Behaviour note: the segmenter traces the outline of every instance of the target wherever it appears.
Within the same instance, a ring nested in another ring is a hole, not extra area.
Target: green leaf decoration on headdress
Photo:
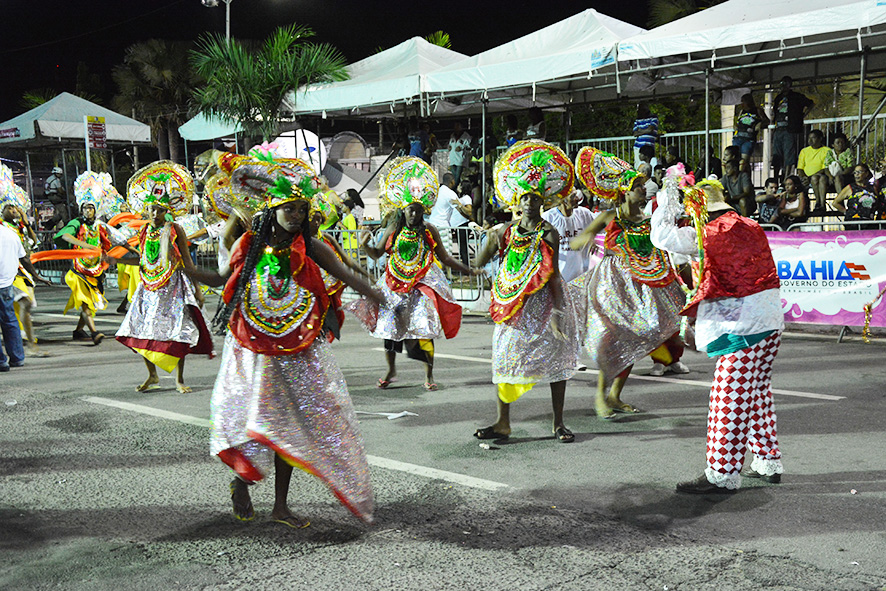
[[[269,163],[275,163],[274,156],[272,152],[268,151],[263,151],[256,148],[249,151],[249,155],[261,161]]]
[[[530,159],[530,163],[534,166],[539,167],[543,167],[554,157],[553,154],[540,150],[537,150],[532,153],[532,155]]]
[[[156,183],[166,183],[170,179],[172,175],[168,173],[157,173],[159,174],[149,176],[148,178]]]
[[[310,199],[316,194],[320,191],[320,188],[314,186],[312,177],[308,176],[304,176],[298,183],[298,186],[301,190],[304,196],[308,199]]]
[[[268,193],[281,199],[286,199],[290,197],[292,193],[292,183],[286,176],[279,176],[276,180],[275,185],[268,190]]]

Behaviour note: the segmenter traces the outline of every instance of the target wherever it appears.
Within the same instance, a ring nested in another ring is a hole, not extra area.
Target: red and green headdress
[[[617,200],[631,189],[637,178],[641,176],[631,165],[610,153],[605,152],[594,147],[586,146],[581,149],[576,157],[575,166],[576,174],[589,190],[601,199],[612,200]]]
[[[137,171],[129,180],[127,184],[127,191],[130,207],[133,212],[146,213],[148,208],[154,205],[161,205],[174,216],[186,215],[191,206],[194,193],[194,180],[189,171],[183,166],[167,160],[162,160],[150,164]]]
[[[517,206],[521,197],[530,192],[539,194],[544,200],[544,207],[548,209],[556,206],[572,192],[575,178],[572,164],[562,150],[551,144],[536,140],[529,140],[515,143],[496,162],[493,170],[495,189],[493,204],[499,207]]]
[[[413,203],[421,203],[425,213],[430,213],[436,201],[439,188],[439,183],[436,173],[424,160],[414,157],[397,157],[380,173],[379,192],[382,208],[386,210],[395,209],[404,209]]]

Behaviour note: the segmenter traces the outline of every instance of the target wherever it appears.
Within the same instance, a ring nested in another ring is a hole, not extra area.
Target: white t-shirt
[[[0,288],[4,288],[8,287],[12,284],[16,277],[19,265],[19,259],[27,255],[17,233],[0,222]]]
[[[464,166],[465,158],[470,150],[470,145],[471,137],[466,131],[457,139],[451,138],[449,144],[449,162],[450,166]],[[462,147],[460,151],[456,150],[457,147]]]
[[[542,218],[549,222],[559,233],[560,244],[558,258],[560,273],[564,281],[568,282],[587,271],[589,264],[587,248],[580,251],[571,250],[569,244],[571,240],[577,236],[592,222],[595,217],[590,210],[584,207],[574,208],[572,215],[567,217],[557,208],[553,208],[542,213]]]
[[[470,220],[464,216],[454,207],[450,219],[450,225],[453,227],[460,227],[470,222]],[[473,201],[470,195],[462,195],[457,198],[462,206],[472,206]]]
[[[441,185],[439,189],[437,200],[427,221],[436,227],[449,227],[455,224],[450,224],[454,209],[452,201],[459,201],[458,195],[446,185]]]

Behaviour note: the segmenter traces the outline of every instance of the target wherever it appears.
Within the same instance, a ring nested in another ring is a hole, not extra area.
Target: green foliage
[[[49,88],[43,88],[41,89],[35,89],[24,92],[19,103],[24,109],[29,110],[39,106],[54,98],[59,94],[56,90]]]
[[[449,34],[441,30],[440,30],[426,36],[425,40],[434,45],[436,45],[447,49],[451,49],[451,42]]]
[[[287,27],[279,27],[260,47],[254,48],[233,39],[229,41],[218,35],[204,36],[198,43],[198,48],[191,53],[191,62],[198,73],[206,79],[206,85],[194,91],[193,96],[200,109],[207,114],[240,123],[248,135],[260,136],[267,141],[276,136],[281,118],[281,103],[288,92],[308,84],[344,80],[348,78],[345,58],[332,45],[311,43],[304,41],[314,35],[311,29],[293,24]]]
[[[650,28],[660,26],[690,15],[706,8],[719,4],[726,0],[649,0],[648,5],[648,19],[647,23]]]

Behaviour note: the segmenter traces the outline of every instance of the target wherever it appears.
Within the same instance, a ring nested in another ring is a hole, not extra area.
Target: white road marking
[[[706,381],[661,377],[648,376],[631,374],[629,379],[633,379],[657,382],[665,382],[686,385],[690,385],[697,386],[709,389],[711,385],[711,381]],[[833,401],[845,399],[845,396],[838,396],[806,392],[778,389],[772,389],[772,393],[781,395]],[[434,358],[441,358],[489,364],[492,363],[491,359],[454,355],[435,353]],[[597,375],[600,371],[592,369],[587,369],[577,373],[593,374]],[[373,350],[380,351],[384,351],[384,348],[374,348]]]
[[[494,491],[509,488],[507,484],[497,482],[394,460],[377,456],[367,455],[368,464],[378,467],[412,474],[428,478],[441,480],[473,488]],[[80,399],[83,401],[184,423],[204,427],[211,427],[211,421],[209,420],[146,406],[99,397],[87,396]]]
[[[43,316],[73,320],[78,320],[78,314],[73,314],[69,315],[53,313],[39,312],[35,312],[34,316]],[[123,317],[122,315],[119,319],[102,318],[104,317],[96,316],[92,320],[99,322],[104,322],[118,324],[122,323]]]

